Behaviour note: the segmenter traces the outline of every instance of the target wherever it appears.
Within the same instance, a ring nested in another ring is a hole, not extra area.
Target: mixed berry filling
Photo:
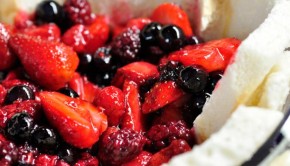
[[[149,17],[133,18],[125,24],[116,24],[106,16],[93,13],[89,2],[85,0],[68,0],[62,5],[50,0],[40,2],[31,16],[25,13],[21,12],[16,16],[14,25],[0,24],[0,165],[9,165],[90,166],[94,165],[131,166],[160,165],[167,162],[174,156],[190,150],[195,144],[194,120],[201,112],[204,104],[214,90],[228,64],[233,61],[233,56],[241,41],[234,38],[229,38],[206,42],[194,34],[187,15],[177,4],[165,3],[157,6]]]

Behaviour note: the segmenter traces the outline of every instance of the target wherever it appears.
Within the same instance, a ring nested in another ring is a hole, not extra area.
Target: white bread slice
[[[272,161],[269,165],[270,166],[289,166],[290,164],[290,150],[287,150],[284,152]]]
[[[255,105],[260,107],[272,109],[279,110],[283,111],[283,107],[284,105],[290,90],[290,66],[289,68],[290,60],[290,53],[289,51],[285,51],[285,52],[277,64],[275,64],[268,75],[265,80],[259,87],[251,98],[247,104],[248,105]]]
[[[228,66],[224,75],[220,81],[217,89],[215,89],[210,99],[206,102],[202,113],[197,118],[194,125],[196,129],[198,140],[201,142],[208,138],[213,133],[218,131],[223,125],[238,105],[246,103],[250,98],[269,72],[275,63],[283,56],[283,52],[290,43],[290,24],[288,20],[290,16],[290,0],[283,0],[276,4],[266,20],[252,33],[241,44],[235,56],[234,63]]]
[[[240,165],[244,162],[250,159],[260,146],[263,144],[276,128],[283,117],[283,113],[279,111],[266,109],[257,107],[253,107],[239,106],[226,123],[220,131],[214,134],[202,144],[194,146],[193,150],[191,151],[172,158],[172,160],[167,164],[170,166],[208,166],[216,165],[229,166]]]
[[[196,20],[195,26],[199,26],[198,30],[199,30],[198,34],[200,34],[206,41],[214,39],[218,39],[226,37],[235,37],[240,39],[244,39],[248,36],[250,32],[254,31],[265,19],[277,0],[204,0],[199,3],[200,8],[199,12],[202,17],[197,17]]]

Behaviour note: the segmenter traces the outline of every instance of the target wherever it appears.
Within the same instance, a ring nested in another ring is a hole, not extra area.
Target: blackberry
[[[11,104],[15,101],[17,100],[21,101],[30,100],[34,100],[35,98],[34,92],[33,91],[29,86],[23,85],[16,85],[9,89],[5,98],[5,103],[7,104]]]
[[[178,80],[177,83],[186,91],[196,94],[203,92],[207,84],[208,76],[208,74],[203,68],[195,66],[189,66],[187,67],[186,67],[179,72]]]
[[[153,46],[158,44],[158,39],[159,31],[160,31],[162,27],[161,24],[160,24],[156,22],[151,22],[153,23],[148,24],[141,30],[140,35],[141,43],[142,47],[145,46]]]
[[[110,165],[123,165],[121,164],[129,161],[134,158],[141,152],[146,141],[145,137],[142,134],[131,129],[123,129],[110,133],[104,134],[99,144],[100,146],[98,155],[100,160],[105,164]]]
[[[160,124],[154,125],[147,131],[146,135],[149,140],[149,144],[145,145],[152,151],[155,152],[160,150],[168,146],[173,140],[182,139],[186,141],[189,145],[193,145],[194,141],[194,139],[191,131],[190,130],[183,121],[179,121],[175,122],[169,122],[164,124]]]
[[[55,133],[52,129],[40,126],[38,126],[32,131],[31,136],[31,143],[36,147],[43,152],[47,153],[51,153],[54,151],[58,144],[57,137]]]
[[[58,90],[58,92],[59,92],[66,95],[67,96],[71,97],[72,98],[76,98],[80,96],[76,93],[78,92],[76,92],[72,89],[68,87],[64,87]]]
[[[108,72],[115,71],[117,67],[111,54],[111,48],[109,47],[99,47],[95,53],[94,53],[92,61],[93,66],[93,70],[96,72],[100,73],[104,73]]]
[[[177,50],[181,48],[184,44],[185,37],[183,32],[182,29],[177,26],[173,25],[167,25],[162,28],[159,33],[159,40],[158,40],[160,48],[166,52],[169,52]]]
[[[47,1],[43,1],[38,4],[35,11],[35,20],[38,25],[49,23],[55,23],[60,27],[62,27],[64,23],[65,19],[65,14],[62,7],[56,2],[52,0],[45,0]]]
[[[5,129],[6,133],[6,136],[10,139],[15,141],[16,142],[23,142],[28,140],[30,136],[32,128],[33,128],[33,120],[31,116],[26,113],[18,113],[14,115],[13,114],[12,118],[7,121]]]
[[[86,0],[66,0],[63,6],[64,10],[68,16],[68,17],[72,22],[74,24],[84,24],[88,25],[92,23],[93,19],[93,16],[91,11],[91,7],[90,3]]]
[[[131,28],[129,28],[125,31],[115,38],[113,40],[111,44],[112,52],[112,54],[116,56],[122,63],[126,64],[130,62],[134,61],[138,59],[138,53],[139,53],[141,48],[141,44],[139,34],[140,34],[140,30],[135,27]]]
[[[164,66],[162,66],[158,68],[158,69],[160,73],[159,81],[165,81],[169,80],[176,81],[178,78],[180,70],[182,70],[184,68],[180,63],[172,61],[170,61]]]

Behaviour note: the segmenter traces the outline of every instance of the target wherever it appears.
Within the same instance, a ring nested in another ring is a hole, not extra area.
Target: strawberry
[[[98,90],[98,92],[95,97],[94,104],[103,108],[105,113],[108,117],[109,126],[115,126],[119,125],[120,121],[122,118],[125,112],[125,102],[124,104],[125,99],[124,94],[119,88],[112,86],[108,86],[100,90]]]
[[[61,32],[57,25],[52,23],[48,24],[47,24],[39,26],[31,26],[27,28],[22,30],[20,33],[42,39],[47,40],[54,41],[58,41],[60,40]]]
[[[97,92],[97,86],[88,81],[87,77],[83,76],[76,72],[71,80],[69,81],[68,86],[74,90],[79,96],[82,100],[85,100],[89,102],[93,102],[95,98],[95,96]]]
[[[6,87],[5,89],[0,83],[0,106],[3,104],[5,97],[7,93]]]
[[[35,166],[55,166],[55,164],[56,164],[58,160],[58,156],[54,155],[52,155],[42,154],[38,156],[35,160]]]
[[[207,70],[209,72],[219,70],[225,70],[225,69],[230,62],[231,59],[234,55],[238,47],[241,42],[240,40],[233,38],[224,38],[226,39],[222,39],[208,42],[203,44],[186,46],[186,47],[179,51],[174,52],[169,55],[168,59],[171,60],[180,62],[184,65],[186,66],[197,65],[201,66]]]
[[[146,166],[151,158],[152,154],[146,151],[142,151],[139,155],[130,161],[126,163],[122,164],[122,166]]]
[[[50,92],[44,91],[39,94],[43,108],[45,114],[50,123],[54,126],[59,133],[66,142],[76,147],[81,148],[89,148],[98,141],[100,135],[106,130],[107,126],[107,118],[105,114],[101,110],[101,109],[94,106],[90,103],[80,99],[76,98],[71,98],[67,96],[57,92]]]
[[[167,123],[170,122],[174,122],[182,120],[184,120],[183,115],[182,109],[187,102],[191,99],[191,95],[187,95],[187,94],[181,97],[177,100],[163,107],[162,110],[161,115],[157,117],[154,121],[155,122],[159,124]]]
[[[129,20],[126,25],[126,28],[130,28],[135,27],[139,29],[139,30],[143,29],[144,26],[152,22],[151,21],[149,18],[141,17],[139,18],[137,18]]]
[[[122,122],[121,124],[122,128],[128,128],[132,129],[136,131],[144,131],[143,122],[144,124],[144,118],[142,115],[141,109],[140,96],[138,90],[138,85],[133,81],[125,80],[123,88],[123,90],[125,97],[125,113],[123,117]]]
[[[14,114],[22,112],[26,112],[27,113],[31,116],[36,119],[40,116],[40,112],[41,106],[39,102],[34,100],[27,100],[19,103],[15,103],[8,105],[6,105],[0,108],[0,127],[4,128],[7,120],[11,118]]]
[[[123,84],[125,79],[131,80],[135,82],[138,85],[142,84],[147,80],[151,78],[157,78],[159,75],[158,70],[156,66],[147,62],[144,62],[140,61],[138,62],[134,62],[122,67],[118,69],[112,81],[112,85],[114,85],[118,87],[122,87]]]
[[[150,90],[150,91],[145,94],[145,99],[143,104],[142,105],[142,110],[144,114],[146,114],[157,110],[174,101],[178,99],[184,95],[185,93],[179,88],[175,82],[171,81],[167,81],[163,82],[159,82],[154,85]]]
[[[179,26],[183,31],[186,36],[192,36],[193,34],[189,19],[187,15],[184,10],[183,10],[177,5],[173,3],[164,3],[155,8],[154,11],[152,13],[151,17],[150,17],[153,22],[158,22],[162,24],[173,24]]]
[[[170,145],[167,147],[154,154],[151,158],[148,164],[148,166],[159,166],[163,164],[164,163],[166,163],[174,156],[188,151],[191,150],[190,146],[188,145],[186,141],[179,139],[181,140],[176,140],[172,141]]]
[[[17,15],[14,18],[14,27],[18,30],[24,29],[33,25],[33,20],[32,22],[31,16],[30,14],[24,11],[17,11],[19,12],[15,14]]]
[[[61,43],[50,41],[39,40],[39,39],[29,37],[25,35],[16,35],[11,37],[9,41],[9,45],[16,54],[20,60],[25,70],[30,77],[40,85],[44,87],[49,89],[54,90],[58,89],[62,87],[72,78],[75,71],[78,65],[79,61],[77,54],[69,47]]]
[[[5,70],[11,68],[15,62],[16,58],[9,49],[8,45],[8,41],[12,33],[12,30],[7,26],[1,23],[0,24],[0,60],[1,58],[0,65],[0,71],[3,70]]]
[[[85,52],[85,46],[87,42],[88,38],[88,35],[87,35],[89,32],[86,26],[81,24],[78,24],[73,26],[64,33],[62,37],[62,42],[66,44],[67,45],[71,46],[77,52]]]
[[[109,37],[109,27],[105,17],[101,16],[98,16],[91,25],[86,26],[81,24],[77,24],[73,26],[65,32],[62,38],[62,41],[66,44],[74,48],[75,51],[83,53],[85,52],[88,53],[94,53],[97,49],[105,44]]]

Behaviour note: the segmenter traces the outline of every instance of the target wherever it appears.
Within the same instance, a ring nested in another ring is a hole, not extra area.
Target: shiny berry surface
[[[143,28],[140,33],[140,37],[142,46],[149,46],[156,45],[158,41],[158,39],[159,31],[160,31],[162,27],[161,24],[160,24],[156,22],[151,22],[153,23],[150,23]]]
[[[167,25],[162,28],[159,33],[159,45],[164,51],[168,52],[180,49],[183,46],[184,42],[184,34],[182,30],[178,27],[174,25]]]
[[[196,67],[190,66],[181,70],[178,77],[178,83],[187,91],[194,93],[201,93],[205,88],[207,84],[208,75],[206,71],[203,69],[199,67]]]
[[[41,150],[41,151],[46,152],[53,151],[57,146],[57,138],[55,133],[52,129],[40,126],[37,126],[32,132],[31,136],[31,140],[32,144],[33,144]]]
[[[24,141],[29,139],[33,125],[33,119],[26,113],[17,113],[10,119],[7,122],[5,129],[7,137],[17,142],[24,142]]]
[[[25,85],[19,85],[15,86],[8,90],[7,94],[5,98],[5,102],[6,104],[10,104],[17,100],[22,101],[29,100],[33,100],[35,97],[34,93],[30,87]]]
[[[65,87],[58,90],[58,92],[59,92],[73,98],[76,98],[80,96],[72,89],[68,87]]]

